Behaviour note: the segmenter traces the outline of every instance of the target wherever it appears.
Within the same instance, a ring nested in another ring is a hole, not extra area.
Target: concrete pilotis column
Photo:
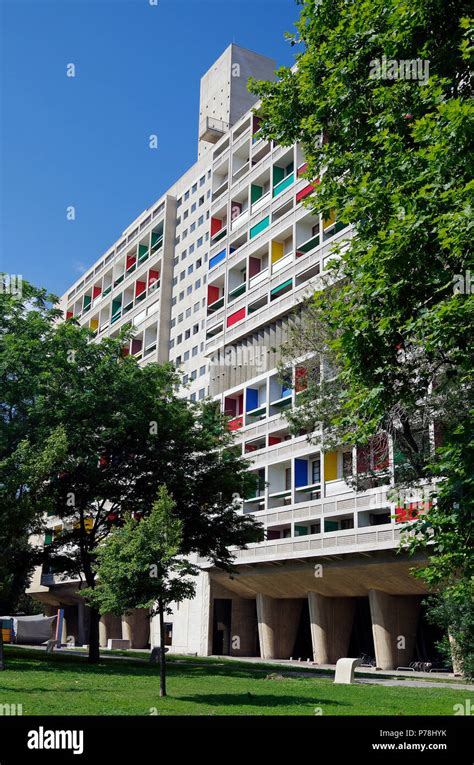
[[[454,675],[462,676],[462,668],[459,661],[457,660],[456,656],[457,642],[450,632],[448,635],[451,651],[451,655],[453,670]]]
[[[392,596],[378,590],[370,590],[369,595],[376,663],[378,667],[384,670],[395,669],[399,666],[407,666],[412,659],[414,650],[420,604],[420,598],[416,596]]]
[[[64,612],[62,623],[61,637],[60,635],[61,644],[66,645],[67,643],[67,634],[68,636],[67,629],[67,622],[66,617]]]
[[[135,609],[129,613],[122,616],[122,638],[130,641],[130,648],[143,648],[147,647],[150,625],[149,613],[148,609],[140,608],[142,609]]]
[[[326,597],[314,592],[308,592],[308,601],[314,661],[319,664],[334,664],[339,659],[347,656],[354,616],[355,602],[353,598],[342,598]]]
[[[297,634],[303,602],[301,599],[277,599],[258,593],[257,598],[257,615],[261,658],[290,658]]]

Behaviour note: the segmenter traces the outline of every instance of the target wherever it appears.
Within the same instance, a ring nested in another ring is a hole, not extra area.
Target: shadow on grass
[[[47,654],[43,651],[28,651],[24,649],[11,648],[7,651],[6,672],[45,672],[62,673],[79,672],[83,675],[154,677],[159,675],[159,664],[151,664],[148,660],[133,661],[112,657],[95,664],[89,664],[87,657],[83,657],[59,653]],[[169,659],[167,663],[167,676],[192,679],[202,677],[224,677],[236,679],[243,679],[264,680],[269,669],[249,664],[244,666],[230,662],[226,663],[214,662],[210,659],[199,664],[196,659],[184,660],[177,660]],[[317,679],[308,673],[308,677],[294,676],[285,678],[285,680],[298,680]]]
[[[179,701],[218,707],[240,706],[255,707],[288,707],[297,706],[314,707],[316,702],[304,696],[282,695],[274,695],[239,693],[226,693],[202,694],[200,693],[192,696],[179,696]],[[348,703],[329,699],[322,699],[318,697],[317,706],[328,705],[343,707],[352,706]]]

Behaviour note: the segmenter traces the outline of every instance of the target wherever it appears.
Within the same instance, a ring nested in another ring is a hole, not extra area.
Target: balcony
[[[200,122],[199,129],[199,139],[211,143],[217,143],[220,139],[229,129],[229,123],[210,117],[206,117]]]

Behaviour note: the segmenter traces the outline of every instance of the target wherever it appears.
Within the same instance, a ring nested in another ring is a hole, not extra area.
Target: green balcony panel
[[[148,248],[146,245],[140,244],[138,248],[138,262],[140,263],[144,261],[148,256]]]
[[[278,166],[274,166],[273,168],[272,181],[272,185],[275,186],[280,183],[280,182],[285,176],[285,169],[282,167]]]
[[[251,204],[255,203],[258,199],[262,197],[263,193],[263,187],[255,184],[251,184]]]
[[[285,178],[276,185],[273,190],[273,197],[277,196],[285,190],[291,185],[293,184],[294,180],[294,173],[292,173]]]
[[[289,279],[271,290],[271,294],[270,292],[272,298],[278,295],[284,290],[291,287],[292,285],[292,279]]]
[[[267,216],[257,224],[250,229],[250,240],[256,236],[265,230],[269,225],[271,217]]]

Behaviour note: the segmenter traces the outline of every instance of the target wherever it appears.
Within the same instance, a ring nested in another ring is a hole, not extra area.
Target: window
[[[196,400],[196,393],[192,393],[190,396],[190,401],[195,402]]]
[[[198,351],[198,346],[196,346],[192,348],[192,355],[193,357],[197,355]]]
[[[190,377],[192,382],[193,381],[197,378],[197,371],[195,370],[193,370]]]
[[[203,237],[200,237],[197,241],[197,246],[198,248],[202,246],[203,244]]]
[[[187,287],[186,294],[189,295],[192,293],[192,285],[191,285]]]
[[[186,309],[186,318],[189,318],[191,314],[191,308],[187,308],[189,309]]]
[[[184,354],[184,360],[185,362],[189,360],[190,353],[188,352],[190,351],[186,351]]]
[[[199,198],[199,206],[202,206],[204,203],[205,199],[204,195]]]
[[[193,222],[190,227],[190,233],[194,231],[196,227],[196,223],[194,222]]]
[[[184,291],[183,291],[179,293],[179,300],[180,302],[183,298],[184,300],[184,293],[185,295]]]
[[[186,374],[184,374],[182,382],[183,386],[187,384],[189,380],[189,376]]]
[[[183,271],[180,274],[180,281],[184,280],[186,273],[187,272]]]
[[[181,254],[181,260],[184,260],[185,259],[187,254],[187,250],[185,249]]]
[[[198,312],[200,307],[200,303],[199,302],[195,304],[193,308],[194,313]]]
[[[202,259],[200,258],[198,258],[195,263],[196,269],[200,267],[202,264]]]
[[[195,246],[193,243],[192,245],[190,245],[189,249],[189,253],[192,254],[194,252]]]
[[[178,323],[181,323],[183,321],[184,315],[185,314],[181,313],[178,316]]]
[[[192,189],[192,193],[195,193],[197,190],[197,183],[195,183],[194,185],[193,183]]]
[[[173,265],[175,266],[177,265],[179,261],[179,257],[175,257],[173,260]]]
[[[196,207],[197,207],[196,203],[193,203],[191,207],[191,213],[194,213],[196,211]]]
[[[173,277],[172,284],[172,286],[175,286],[177,283],[177,277]]]
[[[196,334],[199,330],[199,323],[198,323],[193,326],[193,334]]]
[[[194,269],[194,265],[192,264],[188,267],[187,271],[188,275],[192,274]]]
[[[186,340],[190,338],[191,334],[191,330],[189,329],[188,328],[185,332],[185,338]]]
[[[174,328],[176,324],[176,320],[177,319],[173,318],[170,323],[170,328]]]
[[[173,339],[169,341],[169,348],[171,349],[173,348],[175,343],[174,339]]]
[[[186,220],[187,219],[189,215],[189,211],[187,210],[185,210],[183,216],[183,220]]]
[[[199,376],[203,376],[206,372],[206,366],[201,366],[199,370]]]
[[[171,305],[174,306],[175,306],[177,301],[176,302],[176,297],[174,297],[173,296]]]
[[[312,484],[320,483],[321,479],[320,458],[311,462],[311,480]]]
[[[200,186],[204,185],[205,181],[205,175],[203,176],[199,179],[199,184]]]
[[[199,390],[199,395],[198,393],[199,400],[202,400],[205,396],[205,388]]]
[[[178,366],[182,363],[181,362],[182,359],[180,354],[178,357],[177,355],[175,362],[176,366]]]
[[[185,192],[184,198],[185,202],[189,197],[190,194],[189,190]]]
[[[202,214],[198,219],[198,226],[202,225],[204,222],[204,217]]]
[[[177,345],[181,343],[182,341],[182,334],[180,334],[177,336],[176,343]]]
[[[185,229],[182,234],[182,239],[184,240],[187,236],[187,229]],[[177,239],[177,243],[179,243],[179,236]]]

